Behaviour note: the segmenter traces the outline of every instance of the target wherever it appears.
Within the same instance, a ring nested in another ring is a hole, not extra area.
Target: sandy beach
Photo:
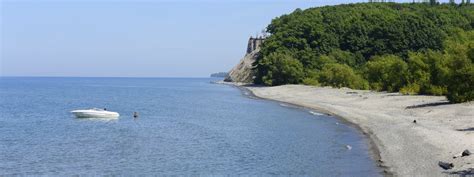
[[[295,85],[285,85],[283,86],[269,87],[243,86],[256,96],[261,98],[289,103],[309,108],[339,117],[357,126],[370,139],[375,159],[384,170],[387,176],[454,176],[473,175],[474,161],[474,155],[452,158],[467,149],[474,152],[474,103],[449,104],[443,96],[408,96],[397,93],[387,93],[362,90],[340,89]],[[454,168],[445,171],[437,165],[439,161],[454,163]]]

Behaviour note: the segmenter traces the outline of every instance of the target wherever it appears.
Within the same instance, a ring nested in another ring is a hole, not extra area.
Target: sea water
[[[357,129],[333,117],[292,106],[282,106],[281,103],[248,97],[235,87],[210,83],[217,79],[205,78],[72,78],[50,77],[0,77],[0,175],[144,175],[259,175],[350,176],[380,176],[380,172],[370,155],[368,142]],[[77,119],[69,111],[93,107],[104,108],[122,114],[118,119]],[[139,118],[133,118],[133,112],[139,112]]]

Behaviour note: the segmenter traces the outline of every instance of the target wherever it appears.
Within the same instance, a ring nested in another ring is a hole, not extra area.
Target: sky
[[[289,13],[298,8],[304,9],[312,7],[345,3],[364,2],[353,0],[192,0],[141,0],[137,1],[127,0],[0,0],[1,21],[0,54],[0,76],[65,76],[88,77],[208,77],[211,73],[229,70],[238,63],[245,53],[248,38],[265,28],[273,18]],[[411,0],[400,0],[399,2],[411,2]]]

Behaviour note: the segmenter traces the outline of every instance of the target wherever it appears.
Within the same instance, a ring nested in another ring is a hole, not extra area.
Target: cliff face
[[[225,78],[225,81],[229,82],[233,82],[252,83],[254,78],[253,64],[256,60],[258,56],[260,48],[260,45],[263,43],[264,39],[260,37],[261,38],[253,38],[251,37],[248,42],[247,50],[246,54],[235,67],[230,70],[229,73],[228,77]]]

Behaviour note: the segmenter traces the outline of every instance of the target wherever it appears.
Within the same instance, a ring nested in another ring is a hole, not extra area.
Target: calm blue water
[[[122,78],[48,78],[0,77],[0,175],[18,174],[29,175],[200,175],[294,175],[321,176],[380,176],[379,170],[369,155],[367,142],[356,129],[328,116],[314,115],[307,110],[283,106],[279,103],[246,97],[236,88],[224,85],[210,84],[211,79]],[[117,120],[76,119],[68,112],[75,109],[91,107],[106,108],[120,113],[121,117]],[[133,119],[132,115],[135,110],[140,113],[139,119]],[[352,146],[351,150],[346,149],[346,145]]]

